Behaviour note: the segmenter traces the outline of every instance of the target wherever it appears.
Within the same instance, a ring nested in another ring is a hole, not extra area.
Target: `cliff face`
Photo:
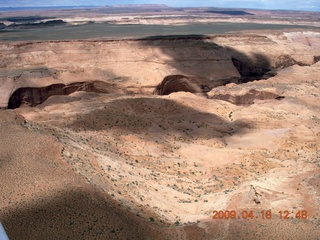
[[[162,95],[169,95],[170,93],[177,92],[189,92],[206,96],[205,93],[211,90],[211,88],[207,86],[209,85],[210,87],[210,83],[204,79],[202,79],[195,77],[190,77],[182,75],[170,75],[166,77],[165,77],[163,81],[158,85],[156,87],[154,91],[155,94]]]
[[[301,44],[297,38],[289,39],[284,36],[267,35],[269,36],[248,36],[208,37],[183,39],[175,38],[110,41],[84,41],[62,42],[45,42],[10,44],[1,44],[0,73],[0,108],[6,108],[13,92],[20,88],[31,87],[35,88],[58,84],[68,84],[76,82],[84,82],[101,81],[133,93],[151,93],[154,89],[166,76],[178,74],[200,77],[206,81],[210,89],[232,82],[236,83],[268,78],[276,74],[270,71],[296,64],[304,65],[313,64],[315,56],[320,56],[319,48],[312,45],[308,46]],[[301,35],[299,39],[303,39],[304,35]],[[319,36],[314,34],[313,38]]]
[[[11,94],[18,88],[31,87],[42,87],[54,84],[69,84],[75,82],[103,81],[131,92],[152,92],[157,85],[168,75],[179,74],[189,74],[207,78],[212,81],[235,81],[239,78],[239,74],[233,65],[228,54],[224,51],[204,48],[202,40],[177,40],[172,42],[163,40],[164,41],[149,41],[148,46],[144,45],[147,41],[80,42],[51,42],[1,45],[1,89],[1,97],[0,101],[1,107],[6,107]]]
[[[46,86],[40,87],[30,87],[20,88],[15,91],[10,97],[8,105],[8,108],[11,109],[17,108],[24,105],[32,106],[32,107],[40,104],[47,100],[50,96],[68,95],[77,91],[92,92],[108,94],[109,93],[120,93],[124,94],[126,91],[113,86],[105,82],[99,81],[93,81],[91,82],[77,82],[71,83],[67,85],[63,84],[54,84]]]

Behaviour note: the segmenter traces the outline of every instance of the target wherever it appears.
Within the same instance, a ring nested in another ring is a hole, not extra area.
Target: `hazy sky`
[[[12,7],[35,6],[67,6],[94,5],[104,5],[127,4],[166,4],[173,7],[185,7],[202,6],[236,8],[247,8],[270,9],[278,9],[301,10],[320,11],[320,0],[161,0],[159,1],[153,0],[87,0],[0,0],[0,7]]]

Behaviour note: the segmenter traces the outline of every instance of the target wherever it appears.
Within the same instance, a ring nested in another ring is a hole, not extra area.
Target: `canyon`
[[[320,31],[301,29],[285,31],[257,30],[239,34],[156,36],[137,38],[0,42],[0,165],[2,173],[0,177],[1,196],[0,207],[0,219],[10,239],[260,239],[316,239],[320,234],[320,115]],[[236,211],[236,218],[227,218],[226,211]],[[214,211],[222,211],[223,216],[215,215]]]

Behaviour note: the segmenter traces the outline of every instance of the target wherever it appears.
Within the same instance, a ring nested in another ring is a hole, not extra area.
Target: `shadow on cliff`
[[[250,53],[250,56],[245,53],[236,50],[230,47],[227,47],[214,43],[214,36],[198,35],[170,35],[166,36],[152,36],[141,39],[141,45],[148,47],[157,48],[169,57],[165,60],[165,64],[170,65],[176,72],[173,74],[178,74],[196,76],[202,78],[204,82],[210,89],[233,82],[238,84],[256,80],[266,79],[274,75],[270,62],[267,57],[259,53]]]
[[[212,88],[228,84],[232,82],[237,83],[242,83],[255,80],[266,79],[270,76],[271,65],[266,56],[256,53],[251,53],[250,56],[229,47],[220,46],[219,44],[214,43],[214,37],[202,35],[170,35],[166,36],[154,36],[137,40],[140,45],[144,48],[150,48],[163,52],[158,56],[156,50],[155,55],[144,61],[155,61],[159,63],[167,65],[166,69],[167,74],[162,72],[163,78],[158,80],[159,84],[167,77],[166,92],[153,85],[155,92],[169,93],[178,91],[201,92],[209,92]],[[92,91],[109,93],[114,92],[130,93],[129,89],[119,89],[116,73],[104,71],[95,73],[101,77],[100,83],[108,76],[111,80],[96,90],[94,86],[85,87],[79,86],[80,87],[62,85],[62,82],[44,87],[28,87],[16,89],[8,101],[8,108],[15,108],[24,104],[34,106],[41,103],[52,95],[66,95],[72,91],[77,91],[85,89]],[[60,71],[52,69],[42,68],[40,69],[31,69],[25,72],[19,73],[26,78],[38,78],[52,75],[55,79]],[[185,78],[171,81],[170,76],[176,74],[185,75],[195,77],[192,79]],[[16,47],[24,48],[33,43],[21,43]],[[88,85],[91,83],[80,81],[74,85]],[[54,46],[57,52],[63,51],[58,44]],[[79,51],[85,48],[81,44],[74,48],[79,47]],[[92,51],[92,46],[88,45],[85,49]],[[100,65],[97,59],[97,65]],[[163,72],[163,69],[158,70]]]

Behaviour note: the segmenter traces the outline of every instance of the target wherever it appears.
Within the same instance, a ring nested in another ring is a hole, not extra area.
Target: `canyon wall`
[[[166,76],[179,74],[196,77],[203,80],[210,89],[233,82],[238,83],[268,78],[276,74],[276,70],[296,64],[301,65],[311,65],[320,54],[318,46],[319,34],[315,33],[293,33],[289,34],[265,35],[214,36],[216,37],[201,36],[193,38],[153,38],[137,40],[97,41],[63,41],[20,43],[0,43],[0,108],[7,108],[11,96],[17,89],[29,87],[36,88],[57,84],[68,84],[78,82],[89,82],[98,81],[105,82],[125,92],[151,94],[155,88]]]

